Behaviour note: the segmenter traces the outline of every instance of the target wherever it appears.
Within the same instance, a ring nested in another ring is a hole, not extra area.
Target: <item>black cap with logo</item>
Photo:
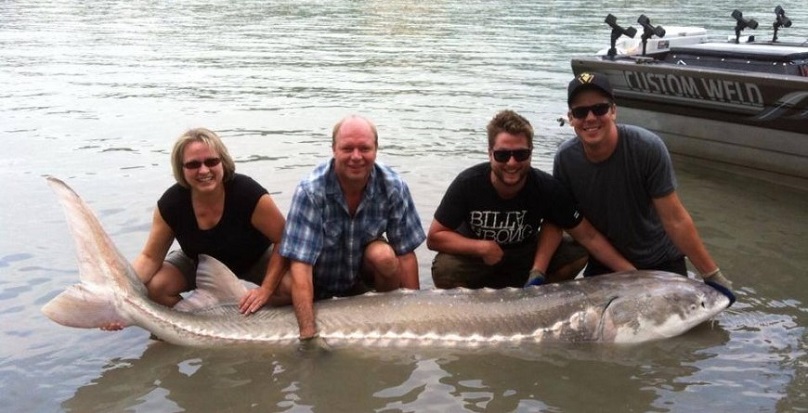
[[[575,96],[581,91],[591,89],[598,90],[607,96],[610,100],[614,100],[612,87],[605,74],[594,72],[583,72],[574,78],[568,85],[568,106],[571,104]]]

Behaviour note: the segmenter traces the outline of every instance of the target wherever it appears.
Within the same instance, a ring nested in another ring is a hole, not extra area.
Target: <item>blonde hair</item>
[[[235,164],[227,149],[217,134],[212,131],[205,128],[195,128],[187,131],[177,139],[172,150],[171,158],[172,162],[172,168],[175,179],[178,184],[186,188],[190,187],[184,176],[183,167],[183,157],[185,148],[191,143],[196,142],[200,142],[206,145],[214,151],[220,158],[224,172],[223,181],[228,181],[233,178],[235,171]]]

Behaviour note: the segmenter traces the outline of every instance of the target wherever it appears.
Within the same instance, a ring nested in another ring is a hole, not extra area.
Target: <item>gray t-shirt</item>
[[[615,248],[638,268],[651,269],[658,265],[681,258],[682,254],[667,235],[652,202],[653,199],[668,195],[676,189],[676,181],[669,153],[659,137],[646,129],[629,125],[618,125],[618,142],[615,152],[605,161],[594,163],[586,159],[583,146],[577,137],[562,143],[555,156],[553,173],[572,193],[578,203],[579,209],[595,228],[605,235]]]

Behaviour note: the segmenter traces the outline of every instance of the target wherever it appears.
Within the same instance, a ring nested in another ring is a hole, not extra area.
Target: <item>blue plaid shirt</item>
[[[306,263],[313,266],[315,297],[325,297],[343,294],[352,288],[359,278],[364,246],[385,234],[388,242],[398,256],[414,251],[426,238],[408,187],[398,174],[388,167],[376,163],[354,217],[350,216],[345,199],[333,168],[333,159],[316,167],[311,174],[300,182],[295,191],[287,218],[280,254],[292,260]]]

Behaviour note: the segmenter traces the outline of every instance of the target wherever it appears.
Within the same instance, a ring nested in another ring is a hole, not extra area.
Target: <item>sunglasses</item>
[[[215,157],[217,158],[207,158],[202,161],[196,160],[185,162],[182,166],[186,169],[199,169],[203,164],[209,168],[213,168],[221,163],[221,158]]]
[[[610,109],[612,105],[611,103],[600,103],[595,105],[587,106],[582,106],[570,109],[571,114],[575,118],[582,119],[587,117],[590,111],[596,116],[602,116],[606,114]]]
[[[522,162],[526,160],[530,157],[532,153],[532,149],[517,149],[515,150],[493,150],[493,156],[494,160],[501,163],[505,163],[509,161],[512,156],[517,162]]]

